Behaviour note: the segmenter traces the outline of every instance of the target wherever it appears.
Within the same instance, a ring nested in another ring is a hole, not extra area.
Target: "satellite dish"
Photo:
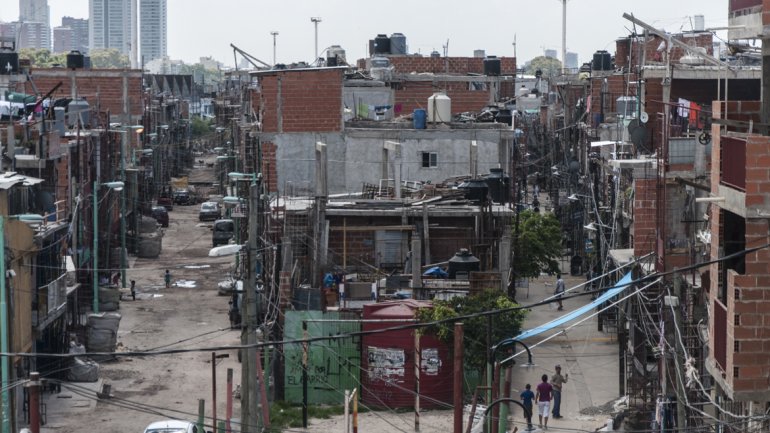
[[[641,122],[642,123],[646,124],[647,123],[649,119],[649,115],[645,112],[643,110],[640,114],[639,119]]]
[[[710,143],[711,141],[711,135],[708,131],[703,131],[699,134],[698,138],[698,142],[704,146]]]

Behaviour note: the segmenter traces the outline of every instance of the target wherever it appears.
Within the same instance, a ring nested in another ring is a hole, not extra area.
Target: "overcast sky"
[[[555,49],[561,57],[562,0],[523,1],[519,0],[462,1],[458,0],[431,1],[403,0],[355,2],[348,0],[296,0],[277,2],[253,0],[168,0],[168,56],[194,63],[202,56],[211,56],[229,66],[234,64],[230,42],[267,63],[272,63],[272,31],[277,31],[277,63],[312,61],[314,56],[314,27],[310,17],[321,17],[318,27],[319,51],[331,45],[339,45],[346,50],[349,63],[367,55],[368,41],[380,33],[391,34],[399,31],[406,36],[409,52],[427,55],[434,50],[441,52],[447,43],[449,56],[472,56],[475,49],[484,49],[488,55],[514,56],[514,37],[517,42],[516,53],[520,63],[543,54],[544,49]],[[630,33],[633,25],[621,16],[626,11],[647,23],[671,32],[691,29],[693,15],[704,15],[707,28],[727,26],[728,0],[568,0],[567,5],[567,50],[577,52],[581,63],[589,61],[595,51],[604,49],[614,53],[614,40]],[[62,15],[88,19],[88,0],[49,0],[52,27],[60,25]],[[2,0],[0,21],[18,20],[18,1]]]

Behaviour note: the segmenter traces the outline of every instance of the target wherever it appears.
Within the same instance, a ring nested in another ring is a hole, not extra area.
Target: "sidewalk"
[[[62,424],[57,424],[57,420],[62,421],[76,417],[81,413],[85,413],[95,410],[98,400],[97,392],[101,392],[104,381],[100,379],[96,382],[71,382],[63,383],[60,392],[56,393],[44,392],[41,396],[41,401],[44,406],[44,420],[45,424],[41,426],[41,433],[60,431]]]
[[[550,378],[555,372],[554,365],[562,365],[562,375],[569,374],[568,381],[563,387],[560,419],[549,418],[547,431],[552,432],[581,430],[594,431],[606,424],[614,401],[620,398],[619,389],[618,342],[615,334],[598,331],[597,316],[575,325],[587,315],[556,329],[563,331],[557,336],[543,342],[558,331],[554,330],[525,340],[532,352],[534,367],[523,367],[527,355],[520,355],[516,360],[518,368],[514,368],[512,397],[517,398],[527,382],[534,389],[541,382],[540,375],[547,374]],[[531,309],[521,329],[528,329],[552,320],[590,302],[590,295],[563,301],[565,311],[558,311],[549,306],[541,306]],[[556,277],[543,277],[530,281],[529,298],[526,289],[520,290],[516,300],[525,305],[540,301],[553,294]],[[512,417],[521,432],[526,430],[526,424],[520,409],[514,408]],[[574,277],[563,273],[567,289],[584,282],[585,278],[581,276]],[[539,431],[537,414],[532,419],[535,432]],[[582,287],[571,293],[582,293]]]

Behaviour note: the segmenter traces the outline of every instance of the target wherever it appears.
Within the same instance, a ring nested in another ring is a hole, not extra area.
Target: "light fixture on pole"
[[[273,67],[276,63],[276,38],[279,33],[278,31],[271,31],[270,34],[272,35],[273,39]]]
[[[100,186],[105,186],[112,190],[118,191],[122,191],[125,182],[119,181],[107,182],[101,184],[94,180],[92,193],[93,199],[93,213],[92,217],[93,221],[93,242],[92,273],[93,295],[92,311],[95,313],[99,313],[99,279],[98,275],[99,269],[98,256],[99,258],[98,247],[99,230],[98,225],[98,195],[97,193]]]
[[[591,198],[590,196],[577,194],[574,193],[567,197],[568,200],[573,201],[578,201],[582,198]]]
[[[315,30],[315,57],[313,63],[317,62],[319,57],[318,50],[318,24],[323,20],[319,17],[311,17],[311,22],[315,23],[314,24]]]
[[[602,224],[594,222],[592,222],[587,225],[583,227],[587,230],[594,231],[598,231],[600,227],[608,229],[613,229],[611,228],[613,227]]]

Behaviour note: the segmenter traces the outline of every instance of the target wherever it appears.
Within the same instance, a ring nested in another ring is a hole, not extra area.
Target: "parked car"
[[[201,204],[199,215],[199,220],[202,221],[212,220],[213,221],[217,220],[221,218],[221,209],[218,203],[214,202],[205,202]]]
[[[169,227],[169,215],[167,209],[163,206],[153,206],[151,216],[163,227]]]
[[[145,428],[144,433],[204,433],[203,431],[199,431],[197,425],[191,422],[178,420],[164,420],[151,423],[150,425]]]
[[[186,205],[193,204],[193,200],[191,195],[188,190],[175,190],[173,193],[173,202],[178,205]]]
[[[173,210],[173,202],[171,197],[166,196],[162,196],[157,199],[157,204],[166,208],[166,210],[171,211]]]
[[[234,221],[231,219],[221,219],[215,221],[212,227],[212,239],[213,247],[224,244],[228,244],[230,239],[233,238],[234,232]]]

